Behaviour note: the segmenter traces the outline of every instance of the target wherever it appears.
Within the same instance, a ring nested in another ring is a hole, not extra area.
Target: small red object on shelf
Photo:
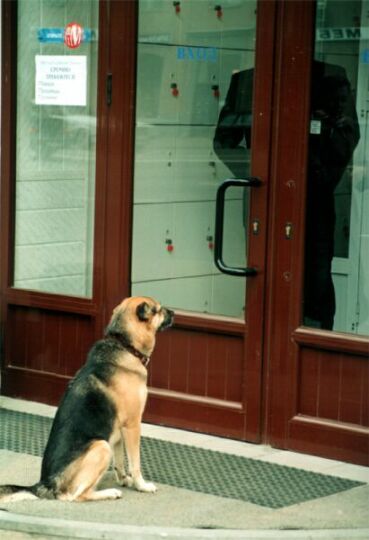
[[[165,242],[167,247],[166,248],[169,253],[173,252],[174,248],[173,244],[171,239],[166,239],[166,241]]]
[[[179,91],[178,88],[177,83],[172,83],[171,86],[171,92],[174,97],[176,97],[179,95]]]
[[[209,235],[208,237],[207,235],[206,241],[207,239],[209,249],[212,250],[214,249],[214,245],[213,236]]]
[[[223,11],[221,5],[216,5],[214,9],[216,11],[216,15],[218,19],[222,18],[223,14]]]
[[[219,85],[212,85],[212,88],[214,97],[219,98],[220,96]]]

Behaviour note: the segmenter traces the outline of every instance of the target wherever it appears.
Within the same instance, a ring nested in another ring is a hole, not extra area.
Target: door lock
[[[291,222],[287,222],[285,225],[285,238],[289,240],[292,238],[293,230],[293,224]]]
[[[254,219],[252,222],[252,234],[255,235],[255,236],[259,234],[260,230],[260,221],[258,219]]]

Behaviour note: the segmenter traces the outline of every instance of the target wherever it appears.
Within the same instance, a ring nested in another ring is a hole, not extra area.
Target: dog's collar
[[[139,351],[137,349],[127,342],[125,338],[121,336],[114,334],[107,336],[115,339],[129,352],[139,359],[144,367],[147,368],[148,365],[150,361],[150,358]]]
[[[128,344],[124,344],[124,348],[140,360],[144,367],[147,368],[148,365],[150,361],[150,357],[146,356],[132,346]]]

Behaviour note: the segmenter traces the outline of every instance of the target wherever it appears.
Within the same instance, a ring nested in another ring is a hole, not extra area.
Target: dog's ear
[[[137,316],[140,321],[145,321],[149,320],[151,313],[152,315],[152,310],[147,302],[143,302],[137,306],[136,311]]]
[[[121,316],[119,312],[115,314],[114,314],[105,330],[105,336],[112,335],[122,334],[121,320]]]

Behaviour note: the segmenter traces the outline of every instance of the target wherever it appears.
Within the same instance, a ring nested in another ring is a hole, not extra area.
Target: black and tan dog
[[[154,348],[156,332],[171,325],[174,313],[151,298],[141,297],[130,297],[115,308],[104,338],[93,346],[84,365],[70,383],[57,411],[43,458],[40,481],[32,487],[0,486],[0,502],[16,501],[28,498],[44,498],[68,501],[85,501],[120,498],[122,494],[120,489],[94,490],[113,459],[116,476],[120,485],[132,486],[140,491],[149,492],[157,491],[155,485],[142,479],[140,463],[140,446],[141,420],[147,398],[147,364]],[[124,444],[127,452],[129,470],[127,475],[124,466]]]

